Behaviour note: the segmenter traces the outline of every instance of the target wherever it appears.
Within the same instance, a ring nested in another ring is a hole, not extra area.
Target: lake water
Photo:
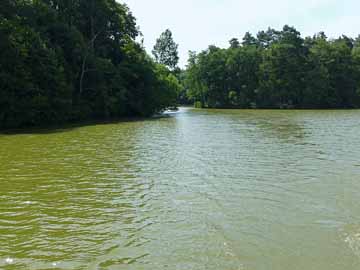
[[[15,135],[0,135],[0,269],[11,270],[65,269],[78,270],[104,269],[187,270],[360,270],[360,111],[314,111],[200,110],[183,108],[178,112],[163,118],[60,130],[31,132]]]

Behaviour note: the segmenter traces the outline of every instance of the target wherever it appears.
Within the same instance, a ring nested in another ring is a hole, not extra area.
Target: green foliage
[[[157,62],[166,66],[172,70],[175,70],[179,61],[178,52],[178,45],[174,42],[173,38],[172,33],[168,28],[165,32],[163,32],[157,40],[153,50],[152,52]]]
[[[285,25],[281,32],[270,28],[257,34],[257,38],[253,37],[250,33],[246,33],[241,46],[235,38],[230,41],[230,48],[222,49],[212,46],[196,55],[193,51],[190,55],[185,77],[185,85],[189,99],[202,104],[207,107],[233,108],[356,108],[360,107],[360,46],[359,38],[355,39],[343,36],[335,40],[328,40],[325,34],[321,32],[313,37],[302,38],[300,34],[295,28]]]
[[[208,50],[204,51],[199,54],[191,54],[187,70],[187,77],[185,81],[185,85],[188,89],[189,98],[195,101],[201,101],[204,106],[209,107],[216,107],[220,108],[233,107],[248,107],[255,95],[255,92],[258,87],[258,82],[254,78],[258,72],[261,55],[255,46],[242,47],[236,48],[222,49],[210,46]],[[229,95],[230,92],[234,92],[233,94]]]
[[[76,0],[72,1],[58,0],[17,1],[3,0],[0,6],[0,128],[10,128],[57,123],[87,119],[129,116],[147,116],[173,105],[180,88],[179,83],[167,68],[156,65],[135,40],[138,35],[135,19],[126,5],[120,4],[113,0]]]
[[[198,109],[203,108],[203,104],[199,101],[197,101],[194,103],[194,107],[196,108],[200,108]]]
[[[235,49],[240,47],[240,43],[238,39],[237,38],[233,38],[229,41],[230,47],[231,48]]]
[[[248,46],[257,45],[257,41],[255,37],[253,37],[251,33],[247,32],[246,31],[244,38],[243,36],[243,40],[242,45],[244,46]]]

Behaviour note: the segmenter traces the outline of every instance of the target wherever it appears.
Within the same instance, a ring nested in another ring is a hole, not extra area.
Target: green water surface
[[[39,130],[16,135],[0,134],[0,269],[11,270],[59,269],[70,270],[86,269],[207,270],[360,270],[360,111],[313,111],[199,110],[182,108],[179,112],[164,118],[57,130]]]

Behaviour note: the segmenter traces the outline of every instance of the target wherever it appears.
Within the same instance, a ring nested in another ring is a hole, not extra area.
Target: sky
[[[241,40],[247,30],[255,35],[260,30],[266,30],[269,26],[276,29],[280,29],[286,24],[293,26],[305,36],[312,35],[323,30],[331,38],[345,34],[356,38],[360,33],[360,0],[228,0],[123,0],[119,2],[127,4],[137,20],[138,25],[144,36],[144,42],[146,49],[150,53],[157,39],[163,31],[169,28],[173,33],[174,39],[179,45],[180,66],[185,67],[189,50],[200,52],[210,45],[215,45],[221,47],[228,47],[228,42],[231,38],[235,37]]]

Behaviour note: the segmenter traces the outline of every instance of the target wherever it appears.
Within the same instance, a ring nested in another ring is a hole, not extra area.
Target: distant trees
[[[210,46],[200,53],[190,52],[187,68],[183,71],[178,68],[178,46],[173,39],[171,31],[167,29],[157,40],[153,50],[155,61],[146,53],[142,45],[135,41],[139,34],[134,18],[128,7],[113,0],[40,0],[34,1],[4,0],[0,3],[0,128],[8,128],[58,123],[88,119],[100,119],[127,116],[148,116],[180,103],[196,102],[197,106],[225,108],[360,108],[360,36],[354,39],[345,35],[330,41],[322,31],[312,37],[303,38],[295,28],[285,25],[281,31],[270,28],[259,32],[255,37],[247,32],[241,42],[236,37],[230,40],[230,46],[226,49]]]
[[[0,128],[9,128],[38,125],[98,118],[108,118],[126,116],[147,116],[174,104],[179,86],[170,73],[169,69],[154,62],[135,40],[139,33],[133,16],[128,7],[113,0],[44,0],[32,1],[2,0],[0,4]],[[177,61],[175,56],[169,66],[172,68]]]
[[[152,53],[157,63],[164,66],[170,70],[170,75],[169,73],[168,78],[172,81],[173,85],[176,89],[177,93],[176,102],[178,104],[188,104],[189,102],[188,98],[186,94],[186,90],[183,86],[184,75],[184,71],[178,67],[179,58],[178,53],[178,44],[176,44],[173,38],[172,32],[167,28],[160,36],[156,41]]]
[[[173,39],[172,32],[168,29],[160,35],[160,36],[157,40],[152,52],[155,58],[156,62],[157,62],[166,66],[170,69],[174,71],[177,66],[179,61],[178,50],[178,46]]]
[[[360,45],[359,38],[355,39],[344,36],[334,40],[329,40],[323,32],[313,36],[303,39],[298,31],[293,27],[285,25],[281,31],[269,28],[265,31],[261,31],[257,34],[256,38],[249,33],[245,34],[241,46],[236,38],[231,39],[229,49],[223,49],[212,46],[197,54],[191,52],[186,71],[185,85],[188,90],[188,95],[194,102],[201,102],[202,106],[226,108],[360,108]]]

